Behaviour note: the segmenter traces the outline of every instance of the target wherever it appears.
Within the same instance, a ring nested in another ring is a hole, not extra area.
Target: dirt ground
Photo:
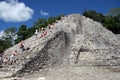
[[[109,67],[87,67],[83,66],[85,67],[76,67],[66,68],[56,69],[52,69],[48,71],[40,72],[33,73],[28,75],[26,75],[22,77],[16,77],[17,80],[120,80],[120,69],[118,69],[111,67],[113,68]],[[0,79],[1,80],[13,80],[16,78],[3,78],[5,79]]]

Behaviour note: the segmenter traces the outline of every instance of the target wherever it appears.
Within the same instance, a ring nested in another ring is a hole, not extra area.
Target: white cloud
[[[40,10],[40,14],[44,16],[48,16],[50,14],[47,12],[42,11],[44,10]]]
[[[19,22],[26,21],[32,18],[33,13],[34,11],[30,8],[26,6],[25,5],[24,3],[20,2],[17,1],[19,0],[7,0],[5,1],[0,1],[0,19],[5,21],[6,22]]]

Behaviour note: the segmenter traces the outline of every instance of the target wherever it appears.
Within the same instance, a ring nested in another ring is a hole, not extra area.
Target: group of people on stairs
[[[0,51],[0,68],[2,68],[2,64],[11,64],[11,65],[15,63],[17,62],[15,61],[19,60],[15,57],[20,54],[20,55],[24,55],[24,51],[27,50],[31,49],[29,47],[25,48],[25,44],[24,41],[21,41],[19,44],[19,51],[15,50],[16,51],[11,52],[9,56],[4,56],[3,58],[4,52],[5,51]],[[46,29],[42,27],[41,27],[38,32],[37,28],[35,32],[36,39],[39,38],[41,38],[47,35],[48,31],[49,30],[53,28],[54,26],[54,22],[53,24],[49,24]],[[39,31],[40,33],[38,36]]]
[[[45,36],[46,34],[47,36],[47,30],[52,29],[54,27],[54,23],[52,24],[50,24],[46,27],[48,28],[45,28],[41,27],[38,32],[37,28],[35,32],[36,33],[34,33],[36,38],[41,38]],[[38,35],[39,31],[41,33],[42,34]]]
[[[19,60],[15,57],[19,54],[17,53],[19,52],[20,55],[22,55],[25,50],[29,50],[27,49],[25,49],[24,44],[24,42],[22,40],[19,44],[19,50],[21,51],[17,51],[16,50],[12,52],[13,51],[10,51],[10,55],[8,56],[4,56],[4,51],[1,51],[0,54],[0,66],[2,69],[2,64],[8,65],[6,64],[11,65],[13,64],[17,62],[15,61]]]
[[[2,68],[2,64],[8,65],[7,64],[13,65],[12,64],[16,63],[17,60],[19,60],[15,57],[20,54],[20,55],[24,55],[24,51],[27,50],[31,49],[29,47],[25,48],[25,44],[24,41],[22,41],[18,44],[19,46],[19,51],[15,51],[11,52],[9,56],[4,56],[3,58],[4,52],[5,51],[0,51],[0,68]],[[42,27],[40,30],[41,34],[40,33],[39,38],[41,38],[45,36],[46,34],[47,36],[47,30],[46,29]],[[52,25],[48,25],[47,29],[48,27],[48,29],[52,29],[54,25],[53,23]],[[38,36],[38,30],[36,30],[35,33],[36,39]]]

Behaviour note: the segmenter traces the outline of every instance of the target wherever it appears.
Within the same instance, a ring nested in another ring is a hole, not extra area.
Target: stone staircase
[[[71,53],[69,57],[69,58],[70,62],[69,60],[71,66],[72,66],[76,65],[74,64],[78,62],[77,59],[79,55],[81,46],[83,45],[84,40],[84,36],[82,35],[77,35],[75,36],[75,40],[73,44],[74,45],[71,45],[70,49],[71,47],[71,52],[70,50]]]

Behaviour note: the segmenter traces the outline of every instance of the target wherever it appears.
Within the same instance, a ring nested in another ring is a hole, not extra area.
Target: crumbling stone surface
[[[114,34],[110,31],[103,27],[100,23],[96,22],[91,19],[85,17],[78,14],[72,14],[62,18],[62,20],[58,21],[54,26],[52,29],[47,30],[47,35],[41,38],[37,38],[36,40],[35,36],[33,36],[30,38],[24,41],[26,46],[30,48],[30,50],[24,52],[22,58],[20,54],[16,57],[19,58],[18,62],[19,63],[14,65],[15,67],[13,71],[14,74],[19,75],[26,72],[30,73],[36,71],[38,71],[42,69],[57,68],[68,66],[92,66],[96,66],[100,65],[104,66],[109,65],[120,65],[120,37]],[[19,45],[16,45],[11,48],[9,48],[5,53],[7,54],[4,56],[8,56],[10,52],[15,50],[19,51],[18,46]]]

